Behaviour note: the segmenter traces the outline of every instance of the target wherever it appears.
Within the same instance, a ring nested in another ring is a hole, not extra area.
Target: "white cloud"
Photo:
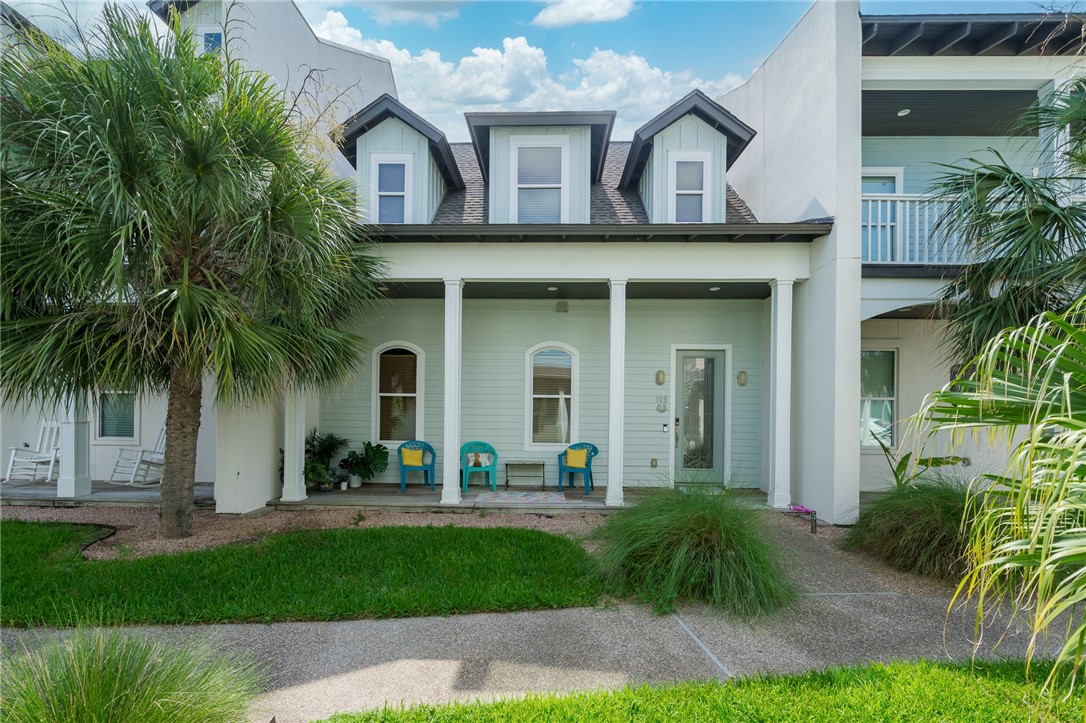
[[[713,79],[701,79],[690,71],[671,71],[650,65],[645,58],[634,53],[623,54],[607,49],[595,49],[585,58],[574,59],[574,70],[558,79],[549,69],[544,49],[532,45],[523,37],[505,38],[500,48],[475,47],[470,55],[452,61],[444,59],[439,52],[427,49],[414,53],[387,40],[367,38],[339,12],[329,10],[315,28],[317,35],[388,58],[392,64],[401,101],[456,141],[469,139],[462,113],[472,111],[616,110],[618,115],[612,137],[617,140],[629,139],[636,128],[696,87],[714,97],[740,84],[745,78],[732,72]]]
[[[547,0],[547,7],[540,11],[531,22],[536,26],[548,28],[558,28],[581,24],[614,21],[626,17],[634,8],[634,0]]]
[[[391,0],[384,2],[366,2],[361,5],[374,19],[380,25],[411,23],[423,25],[435,30],[440,23],[457,17],[459,11],[457,3],[440,0],[430,1],[424,0]]]

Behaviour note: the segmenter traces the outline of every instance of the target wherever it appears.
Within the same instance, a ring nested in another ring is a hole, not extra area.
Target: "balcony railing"
[[[917,265],[947,265],[968,263],[967,252],[956,237],[946,235],[936,228],[936,222],[948,207],[948,203],[936,201],[929,196],[906,194],[889,194],[885,195],[865,194],[862,196],[861,237],[863,263]]]

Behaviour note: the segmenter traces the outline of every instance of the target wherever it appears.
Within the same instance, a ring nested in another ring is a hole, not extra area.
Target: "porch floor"
[[[114,485],[101,481],[93,481],[91,494],[74,498],[57,498],[57,484],[38,481],[31,483],[17,480],[0,484],[0,505],[16,505],[46,507],[106,506],[113,507],[157,507],[160,499],[159,487],[138,487]],[[194,488],[194,504],[196,508],[214,508],[214,485],[210,483],[197,483]]]

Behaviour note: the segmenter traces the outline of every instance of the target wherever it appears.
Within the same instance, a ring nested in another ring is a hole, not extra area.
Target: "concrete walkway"
[[[212,637],[220,647],[244,650],[268,664],[269,687],[254,705],[253,721],[311,721],[337,712],[393,705],[520,696],[530,691],[549,692],[621,687],[633,683],[720,679],[768,671],[789,673],[841,664],[918,658],[967,660],[972,652],[972,617],[965,609],[946,617],[951,588],[895,573],[834,548],[825,532],[813,538],[802,524],[773,513],[771,527],[784,548],[788,566],[805,592],[798,602],[779,616],[756,624],[739,623],[697,605],[683,606],[676,615],[657,616],[644,606],[627,604],[597,608],[375,621],[201,626],[145,629],[156,635]],[[981,655],[995,657],[1023,656],[1028,639],[1021,627],[1013,629],[994,652],[990,646],[1006,628],[1002,625],[988,630]],[[29,633],[5,629],[2,636],[10,646]]]

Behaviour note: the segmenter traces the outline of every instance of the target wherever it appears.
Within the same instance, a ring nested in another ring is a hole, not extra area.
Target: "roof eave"
[[[506,243],[573,242],[718,242],[741,243],[809,243],[830,233],[833,223],[819,222],[815,223],[740,223],[706,224],[414,224],[375,226],[377,237],[386,242],[401,243],[425,243],[443,241]]]

